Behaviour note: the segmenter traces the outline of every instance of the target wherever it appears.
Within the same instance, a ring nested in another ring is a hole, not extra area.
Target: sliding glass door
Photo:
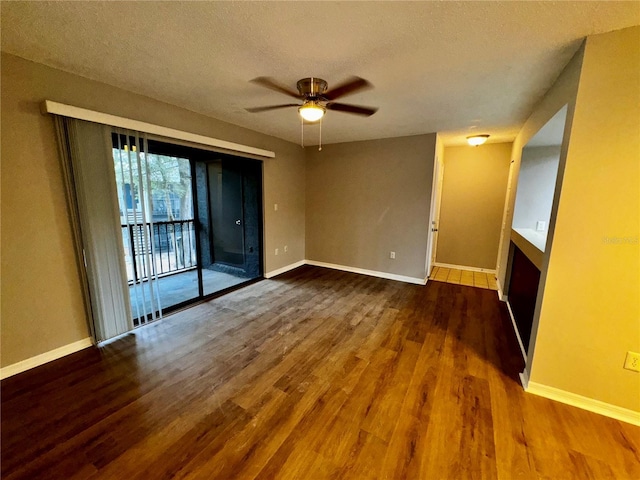
[[[156,141],[144,141],[122,134],[113,134],[113,156],[129,292],[134,325],[142,324],[172,310],[262,276],[262,207],[261,202],[262,162]]]

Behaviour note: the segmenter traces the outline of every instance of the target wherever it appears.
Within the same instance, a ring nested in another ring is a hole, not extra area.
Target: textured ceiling
[[[354,74],[370,80],[376,88],[344,98],[343,102],[381,107],[377,113],[368,119],[329,111],[323,123],[323,142],[328,143],[442,132],[447,144],[455,144],[471,133],[490,133],[492,142],[512,140],[538,100],[552,84],[586,36],[640,24],[640,2],[193,2],[1,2],[2,50],[35,61],[193,110],[228,122],[298,143],[301,128],[295,108],[250,115],[243,107],[289,103],[288,97],[247,82],[256,76],[271,76],[294,88],[297,80],[308,75],[324,78],[331,86]],[[305,139],[315,138],[312,126]]]

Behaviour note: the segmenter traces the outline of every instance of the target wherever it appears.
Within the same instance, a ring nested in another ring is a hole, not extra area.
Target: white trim
[[[635,411],[593,399],[552,387],[529,381],[525,391],[530,393],[586,410],[637,426],[640,426],[640,412]]]
[[[495,274],[497,270],[493,269],[479,268],[477,267],[465,266],[450,264],[438,262],[434,262],[433,267],[439,267],[455,269],[463,270],[482,273]]]
[[[525,370],[519,374],[520,381],[525,391],[527,390],[529,383],[529,376],[525,366]]]
[[[362,274],[375,277],[421,285],[426,285],[426,279],[411,277],[384,272],[368,270],[359,268],[309,260],[305,260],[306,264],[316,266],[328,268],[354,273]]]
[[[499,300],[503,302],[507,302],[508,298],[508,296],[503,293],[503,289],[501,284],[498,278],[496,278],[497,292]]]
[[[93,345],[92,339],[88,337],[86,338],[35,356],[0,369],[0,379],[4,379],[25,371],[71,354],[89,347]]]
[[[220,148],[231,151],[250,154],[268,158],[275,158],[274,152],[217,139],[201,135],[152,124],[144,122],[64,104],[45,99],[42,105],[42,113],[49,113],[127,129],[134,130],[209,146]]]
[[[425,266],[425,272],[429,275],[432,269],[432,265],[435,261],[435,249],[437,246],[437,230],[435,227],[440,219],[437,218],[437,206],[439,205],[438,192],[438,186],[440,166],[438,155],[438,148],[440,140],[439,141],[438,136],[436,133],[436,144],[434,150],[434,157],[432,177],[432,187],[428,228],[428,239]]]
[[[524,229],[518,229],[512,228],[510,239],[533,264],[540,270],[542,270],[544,256],[546,253],[522,234]]]
[[[281,268],[274,270],[271,271],[264,274],[264,277],[268,279],[282,274],[299,267],[305,265],[306,261],[304,260],[300,260],[300,261],[293,263]]]
[[[525,349],[518,330],[514,316],[512,310],[508,301],[506,303],[511,321],[520,347],[521,352],[526,364],[527,358],[527,353]]]

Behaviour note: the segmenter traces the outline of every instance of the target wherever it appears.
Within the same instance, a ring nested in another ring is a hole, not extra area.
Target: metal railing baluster
[[[152,228],[150,224],[122,224],[121,226],[128,239],[131,257],[126,259],[132,268],[128,270],[128,280],[130,284],[148,280],[148,273],[143,259],[144,247],[142,241],[143,235],[143,228],[150,232],[150,236],[157,245],[153,260],[158,267],[159,275],[164,276],[195,268],[198,264],[194,254],[193,240],[195,229],[194,220],[179,220],[175,221],[154,222]],[[163,256],[166,256],[167,264],[165,268]],[[162,248],[164,242],[167,247]],[[134,278],[130,278],[130,271]],[[173,246],[173,255],[170,253]]]

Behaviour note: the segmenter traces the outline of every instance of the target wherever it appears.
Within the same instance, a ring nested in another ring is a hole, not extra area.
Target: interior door
[[[434,173],[432,187],[431,218],[430,219],[430,239],[428,260],[427,267],[427,275],[429,276],[436,260],[437,245],[440,210],[440,204],[442,189],[444,167],[442,159],[437,156],[436,155],[434,163]]]

